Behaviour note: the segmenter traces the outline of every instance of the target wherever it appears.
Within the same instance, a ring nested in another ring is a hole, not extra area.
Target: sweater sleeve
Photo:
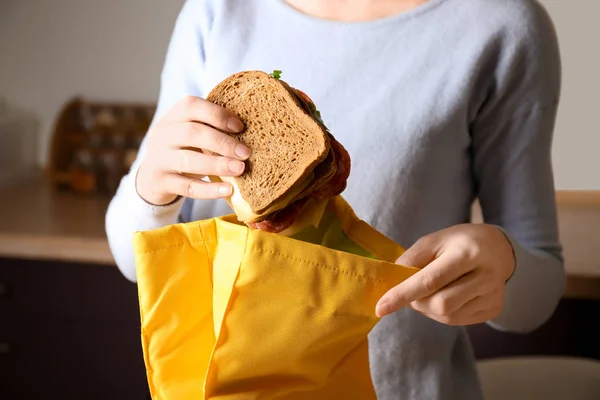
[[[187,0],[177,18],[167,52],[161,76],[161,86],[157,108],[152,125],[170,108],[185,95],[202,96],[198,82],[202,72],[204,61],[204,50],[203,41],[210,24],[210,13],[204,8],[204,0]],[[125,277],[131,281],[136,281],[136,274],[132,243],[132,234],[136,231],[149,230],[177,223],[183,202],[183,198],[167,206],[154,206],[147,203],[138,195],[135,185],[135,178],[146,144],[145,139],[141,145],[137,157],[130,170],[123,178],[107,210],[105,222],[107,237],[112,254],[118,267]]]
[[[486,73],[494,78],[484,86],[487,92],[486,97],[471,125],[473,160],[473,169],[484,221],[502,228],[512,245],[516,261],[516,268],[506,285],[504,308],[498,317],[487,322],[490,326],[503,331],[528,332],[536,329],[548,320],[553,313],[564,291],[565,276],[561,246],[558,233],[552,160],[552,142],[561,84],[560,58],[558,44],[552,24],[544,10],[539,7],[532,10],[520,28],[506,33],[502,48]]]

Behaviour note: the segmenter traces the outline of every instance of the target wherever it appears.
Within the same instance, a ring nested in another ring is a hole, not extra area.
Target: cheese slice
[[[246,223],[253,222],[259,220],[265,215],[267,215],[284,208],[308,186],[314,179],[314,174],[310,173],[306,178],[296,185],[289,191],[261,214],[256,214],[252,209],[247,201],[242,197],[240,190],[233,177],[218,177],[210,176],[209,179],[213,182],[221,181],[230,183],[232,185],[233,189],[232,195],[226,199],[226,200],[236,215],[239,221]]]

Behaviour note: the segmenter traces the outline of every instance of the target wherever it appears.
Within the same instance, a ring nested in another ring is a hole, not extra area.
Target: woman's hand
[[[147,202],[157,205],[164,205],[173,201],[179,196],[201,199],[211,199],[230,196],[232,189],[229,183],[212,183],[201,181],[205,175],[228,176],[239,176],[244,170],[245,165],[243,161],[249,157],[251,151],[236,139],[221,132],[217,129],[233,133],[240,132],[245,127],[231,112],[204,99],[190,96],[180,101],[159,120],[148,133],[146,140],[146,149],[136,177],[136,187],[139,195]]]
[[[423,269],[387,292],[378,302],[376,312],[379,317],[389,314],[407,305],[426,316],[439,322],[450,325],[468,325],[485,322],[498,316],[502,310],[505,284],[514,271],[515,263],[512,246],[502,231],[494,226],[482,224],[463,224],[439,231],[420,239],[397,260],[398,264],[417,267]]]

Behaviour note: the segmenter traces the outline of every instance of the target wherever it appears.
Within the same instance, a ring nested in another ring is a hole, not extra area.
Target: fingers
[[[443,324],[455,326],[464,326],[482,323],[497,317],[501,313],[503,304],[503,292],[499,290],[480,296],[475,297],[466,303],[463,307],[451,314],[447,315],[438,315],[430,313],[418,311],[424,315]]]
[[[152,204],[166,204],[178,195],[198,199],[210,199],[230,196],[233,190],[230,183],[214,183],[203,182],[198,179],[207,175],[220,176],[240,176],[244,171],[245,165],[242,161],[250,157],[250,150],[235,138],[222,132],[240,132],[245,127],[233,113],[224,108],[198,97],[188,96],[170,109],[168,113],[149,132],[147,138],[145,156],[136,176],[136,188],[140,197]]]
[[[467,264],[459,263],[460,260],[450,255],[442,255],[427,265],[421,270],[387,292],[379,301],[376,307],[376,313],[379,318],[397,310],[417,300],[427,297],[443,288],[461,276],[470,271],[471,267]]]
[[[201,153],[193,150],[180,150],[178,151],[170,151],[167,156],[165,169],[170,172],[182,174],[192,174],[202,176],[210,175],[221,176],[238,176],[242,174],[245,168],[245,162],[235,159],[219,156],[215,156]]]
[[[218,129],[235,133],[242,131],[244,126],[237,116],[228,110],[202,98],[193,96],[188,96],[181,100],[174,110],[172,117],[175,121],[200,122],[210,125]]]
[[[484,279],[482,279],[483,273],[477,269],[464,275],[432,295],[415,301],[411,303],[411,307],[417,311],[428,315],[445,316],[450,315],[462,308],[469,302],[475,298],[486,294],[489,290],[488,285]]]
[[[189,122],[183,124],[177,133],[173,144],[179,148],[193,148],[205,150],[228,157],[244,160],[248,158],[251,152],[249,148],[244,145],[237,139],[208,126],[197,123]]]
[[[230,196],[232,192],[232,188],[230,184],[226,183],[209,183],[193,178],[173,173],[164,177],[164,188],[170,193],[176,194],[185,197],[196,199],[216,199]]]

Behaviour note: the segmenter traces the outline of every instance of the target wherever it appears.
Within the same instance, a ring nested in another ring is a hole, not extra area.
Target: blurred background
[[[173,25],[184,0],[0,0],[0,399],[149,399],[140,345],[136,287],[121,276],[114,265],[104,234],[104,212],[119,180],[131,163],[154,112],[162,65]],[[564,298],[554,317],[541,329],[529,335],[506,334],[481,326],[469,327],[489,398],[518,398],[506,390],[519,390],[533,400],[535,390],[557,393],[550,383],[572,384],[572,390],[589,390],[600,378],[595,360],[600,360],[599,329],[592,323],[600,317],[600,255],[595,252],[600,246],[600,129],[598,125],[600,53],[598,49],[600,2],[593,0],[541,0],[552,16],[558,32],[563,59],[563,92],[553,150],[561,235],[564,244],[569,279]],[[474,205],[474,222],[479,221],[478,209]]]

